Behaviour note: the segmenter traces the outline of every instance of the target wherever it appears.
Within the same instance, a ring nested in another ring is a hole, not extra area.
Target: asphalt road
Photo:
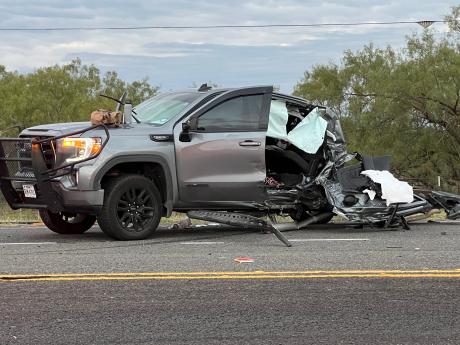
[[[335,225],[319,226],[307,231],[296,231],[285,233],[295,246],[286,249],[273,235],[242,231],[226,227],[209,227],[175,231],[162,229],[151,240],[135,242],[117,242],[109,240],[96,228],[81,236],[61,236],[42,228],[17,227],[0,229],[0,344],[460,344],[460,227],[458,223],[414,225],[410,231],[378,231]],[[234,258],[248,257],[254,260],[250,263],[237,263]]]

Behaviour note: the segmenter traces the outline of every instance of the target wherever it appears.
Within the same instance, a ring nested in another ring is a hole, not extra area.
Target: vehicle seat
[[[301,173],[307,173],[309,170],[309,164],[299,155],[297,153],[290,150],[285,150],[275,145],[266,145],[266,161],[270,163],[271,166],[277,168],[278,172]],[[282,171],[278,170],[282,167]]]
[[[291,145],[287,149],[283,149],[275,145],[266,145],[266,156],[267,168],[273,168],[273,170],[279,173],[290,173],[297,174],[301,173],[314,178],[319,165],[323,157],[323,145],[319,148],[316,154],[309,154]]]

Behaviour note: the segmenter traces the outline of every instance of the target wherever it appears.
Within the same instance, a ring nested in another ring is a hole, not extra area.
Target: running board
[[[239,213],[220,211],[189,211],[187,214],[189,218],[219,223],[242,228],[247,229],[252,229],[257,228],[263,231],[267,231],[271,232],[282,242],[288,247],[291,247],[292,245],[286,237],[277,229],[262,219],[250,215]]]

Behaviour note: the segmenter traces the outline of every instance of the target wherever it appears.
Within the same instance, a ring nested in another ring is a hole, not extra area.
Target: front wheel
[[[45,225],[54,232],[61,234],[81,234],[85,232],[93,226],[96,220],[95,216],[84,214],[76,214],[64,212],[54,213],[46,209],[40,209],[39,212],[40,217]]]
[[[148,178],[138,175],[128,175],[109,181],[105,189],[105,195],[104,204],[98,217],[98,222],[102,230],[109,236],[118,240],[140,240],[149,237],[156,230],[161,219],[162,204],[160,194],[155,184]]]

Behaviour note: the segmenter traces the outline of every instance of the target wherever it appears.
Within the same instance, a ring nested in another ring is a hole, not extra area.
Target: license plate
[[[37,198],[35,190],[33,185],[31,185],[25,184],[27,185],[23,185],[23,189],[25,197],[30,198]]]

